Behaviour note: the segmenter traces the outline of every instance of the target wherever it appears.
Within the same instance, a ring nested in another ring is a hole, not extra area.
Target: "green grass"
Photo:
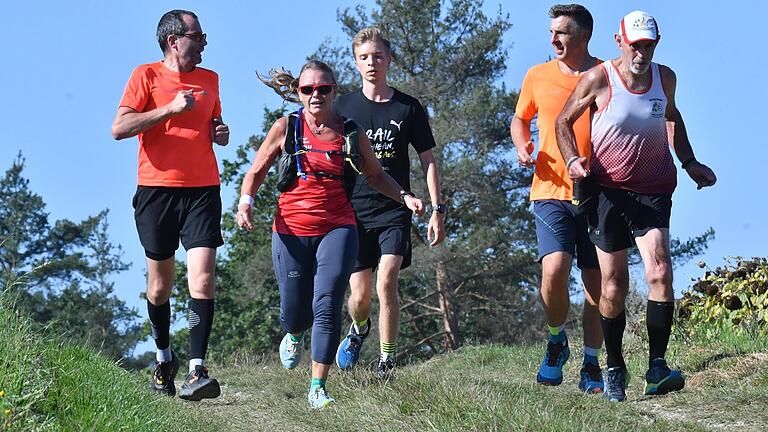
[[[424,363],[398,368],[396,379],[388,383],[379,382],[370,370],[361,368],[344,374],[333,369],[327,387],[338,403],[321,412],[309,410],[306,400],[306,391],[309,380],[308,363],[292,371],[283,370],[276,362],[267,360],[249,361],[216,370],[216,375],[226,384],[222,399],[210,414],[227,416],[233,430],[250,427],[259,430],[332,430],[336,431],[397,430],[579,431],[583,430],[690,431],[736,428],[740,430],[767,430],[768,424],[764,414],[768,408],[768,342],[732,335],[717,341],[693,340],[672,340],[668,357],[674,366],[682,368],[689,380],[685,391],[662,397],[647,397],[642,394],[647,357],[643,342],[629,333],[626,338],[626,354],[632,378],[626,403],[611,404],[594,395],[583,395],[577,389],[581,353],[578,341],[572,341],[572,357],[565,369],[565,382],[559,387],[545,387],[533,383],[544,345],[467,347]]]
[[[424,430],[535,431],[624,430],[633,431],[768,430],[768,340],[723,332],[714,340],[679,335],[671,341],[668,357],[672,365],[682,368],[688,379],[686,389],[673,395],[650,398],[642,394],[646,364],[646,343],[628,331],[625,352],[632,379],[625,404],[608,404],[598,396],[581,394],[576,387],[581,356],[580,341],[571,339],[572,356],[565,368],[565,381],[560,387],[546,387],[534,384],[534,376],[545,345],[466,347],[423,363],[398,368],[395,380],[384,383],[375,378],[370,368],[360,367],[344,374],[333,368],[327,387],[338,402],[322,412],[309,410],[305,396],[310,378],[307,359],[294,371],[286,371],[273,359],[242,359],[225,366],[212,365],[212,375],[221,381],[224,393],[217,399],[194,404],[149,394],[146,376],[128,373],[89,349],[62,344],[36,332],[6,304],[0,307],[0,430],[23,431],[160,431],[164,430],[217,431],[240,430],[289,431],[420,431]]]
[[[33,330],[23,317],[19,316],[0,295],[0,400],[0,430],[23,431],[221,431],[226,422],[216,418],[211,418],[191,404],[150,394],[147,377],[129,373],[89,348],[60,344],[54,339]]]

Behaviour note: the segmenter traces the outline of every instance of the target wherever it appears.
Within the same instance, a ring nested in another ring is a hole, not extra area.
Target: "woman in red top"
[[[280,356],[284,367],[291,369],[297,366],[302,354],[302,339],[306,330],[312,326],[312,377],[308,397],[311,408],[322,408],[333,401],[325,389],[325,383],[341,334],[341,311],[344,295],[357,252],[357,235],[354,212],[341,180],[343,161],[341,154],[344,138],[342,134],[344,119],[335,113],[333,105],[336,95],[335,75],[329,66],[319,61],[309,61],[302,69],[298,80],[284,70],[270,72],[271,81],[264,81],[286,100],[295,102],[296,94],[303,107],[298,114],[303,140],[302,146],[308,151],[297,156],[302,171],[280,197],[273,227],[273,262],[281,296],[281,323],[287,332],[280,345]],[[240,228],[253,229],[251,209],[254,195],[274,162],[281,153],[285,140],[289,119],[285,117],[275,122],[257,153],[252,166],[243,181],[236,220]],[[423,203],[408,191],[404,191],[381,167],[364,132],[358,128],[359,152],[362,159],[362,171],[370,185],[393,200],[403,200],[406,206],[417,214],[423,213]]]

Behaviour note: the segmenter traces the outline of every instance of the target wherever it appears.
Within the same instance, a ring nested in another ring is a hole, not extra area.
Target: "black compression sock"
[[[148,316],[150,321],[152,332],[152,336],[158,350],[163,350],[169,347],[170,341],[169,335],[171,311],[169,301],[167,301],[161,305],[154,305],[147,299]]]
[[[604,337],[605,346],[607,357],[607,368],[618,367],[626,367],[623,357],[622,352],[623,336],[626,325],[626,315],[623,310],[616,318],[607,318],[601,315],[601,321]]]
[[[190,351],[190,359],[204,359],[206,354],[213,320],[214,310],[214,299],[197,299],[191,298],[189,306],[189,314],[188,318]]]
[[[657,358],[664,358],[670,337],[674,311],[674,302],[659,302],[648,299],[646,320],[649,342],[649,363]]]

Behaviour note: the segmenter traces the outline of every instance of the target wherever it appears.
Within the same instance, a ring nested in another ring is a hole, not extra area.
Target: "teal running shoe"
[[[344,370],[350,369],[358,363],[362,345],[370,330],[371,324],[370,318],[369,318],[366,325],[366,331],[363,333],[357,333],[354,323],[351,325],[347,336],[340,342],[336,355],[336,362],[339,369]]]
[[[289,333],[286,333],[280,344],[279,349],[280,359],[284,368],[289,369],[293,369],[298,365],[302,357],[304,348],[303,347],[303,337],[298,341],[294,342]]]
[[[580,372],[580,379],[578,387],[583,392],[590,394],[598,394],[603,392],[604,388],[604,384],[601,367],[593,363],[589,362],[584,364]]]
[[[317,385],[310,388],[308,395],[308,400],[309,404],[312,409],[322,409],[326,407],[336,401],[328,393],[326,389],[318,385]]]
[[[544,358],[541,364],[536,377],[537,382],[544,385],[556,386],[561,384],[563,379],[562,368],[569,358],[570,354],[567,337],[561,342],[554,343],[549,340]]]
[[[605,386],[603,394],[603,398],[604,398],[612,402],[620,402],[626,400],[626,389],[629,383],[629,375],[625,367],[618,366],[616,367],[608,368],[606,372]]]
[[[677,370],[671,370],[667,365],[665,359],[661,358],[657,358],[652,361],[648,370],[645,375],[646,383],[644,394],[649,395],[663,395],[673,391],[677,391],[683,389],[685,385],[685,379],[682,373]]]

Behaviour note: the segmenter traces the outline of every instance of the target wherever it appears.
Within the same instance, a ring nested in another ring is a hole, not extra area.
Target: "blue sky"
[[[145,315],[139,295],[144,289],[144,257],[135,230],[130,203],[136,186],[137,139],[114,141],[110,135],[110,126],[130,71],[139,64],[160,60],[161,53],[154,38],[158,18],[168,9],[183,8],[196,11],[209,40],[201,64],[220,73],[223,116],[232,131],[230,147],[216,149],[218,159],[233,158],[234,147],[261,129],[262,107],[279,105],[280,99],[257,81],[254,72],[280,66],[296,71],[327,36],[338,44],[349,45],[336,20],[336,8],[356,5],[351,1],[294,1],[290,3],[224,2],[135,0],[130,2],[77,1],[65,2],[12,2],[5,7],[5,43],[0,79],[7,102],[0,106],[5,125],[0,131],[0,168],[7,169],[20,149],[28,161],[25,172],[34,191],[43,196],[52,220],[63,218],[78,220],[110,208],[111,240],[122,245],[132,269],[115,278],[117,294]],[[584,1],[596,20],[590,51],[604,60],[619,55],[612,38],[621,17],[633,9],[644,9],[657,18],[662,36],[654,60],[670,66],[678,75],[677,104],[683,115],[696,156],[715,170],[719,184],[701,192],[682,172],[674,199],[671,227],[673,236],[687,238],[714,226],[717,235],[703,259],[713,266],[729,255],[765,255],[768,230],[762,221],[767,210],[760,172],[768,172],[768,153],[760,124],[765,121],[764,101],[768,96],[763,80],[768,62],[760,54],[761,39],[755,19],[745,19],[763,10],[757,1],[730,1],[728,8],[703,6],[700,2],[646,1],[640,2]],[[510,17],[514,27],[507,33],[508,69],[503,81],[510,88],[519,88],[527,67],[547,60],[552,51],[549,42],[548,2],[503,1],[488,1],[484,9],[493,15],[499,8]],[[676,273],[675,289],[678,296],[701,271],[692,262]],[[235,194],[226,188],[221,192],[227,206]]]

